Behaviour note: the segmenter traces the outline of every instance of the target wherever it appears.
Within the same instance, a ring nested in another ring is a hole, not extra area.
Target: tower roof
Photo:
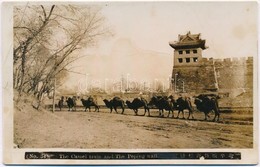
[[[175,49],[182,49],[195,48],[199,48],[206,49],[207,47],[205,46],[206,40],[202,40],[200,37],[200,34],[191,34],[190,31],[187,34],[183,35],[179,35],[178,37],[178,41],[170,42],[169,43],[170,46]]]

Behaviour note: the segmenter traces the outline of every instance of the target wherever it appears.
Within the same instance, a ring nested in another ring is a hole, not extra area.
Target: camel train
[[[150,111],[151,108],[157,108],[159,112],[159,117],[164,117],[164,111],[168,111],[167,117],[178,118],[182,113],[182,119],[185,119],[184,114],[184,110],[188,110],[189,112],[187,119],[194,119],[193,112],[194,110],[192,106],[191,99],[188,97],[180,97],[176,99],[172,96],[153,96],[149,102],[144,98],[142,97],[135,98],[131,101],[127,100],[125,101],[119,97],[114,97],[111,99],[104,99],[103,101],[106,107],[110,109],[110,114],[114,110],[117,114],[120,107],[122,111],[121,114],[125,114],[124,113],[126,107],[134,111],[135,115],[139,115],[137,111],[141,108],[144,108],[144,112],[143,116],[145,116],[147,112],[149,117],[151,116]],[[212,121],[219,121],[220,111],[219,113],[218,99],[219,97],[215,95],[205,95],[201,94],[201,95],[195,97],[194,103],[198,111],[204,112],[205,118],[206,121],[209,117],[209,112],[213,111],[215,115]],[[60,111],[64,105],[64,102],[66,102],[68,107],[68,111],[76,111],[76,105],[77,97],[73,96],[74,97],[66,97],[64,101],[63,95],[58,103]],[[84,111],[91,111],[91,107],[95,107],[95,111],[99,112],[100,107],[94,97],[91,96],[86,99],[81,98],[81,102],[85,109]],[[174,111],[178,111],[177,117],[174,116]]]

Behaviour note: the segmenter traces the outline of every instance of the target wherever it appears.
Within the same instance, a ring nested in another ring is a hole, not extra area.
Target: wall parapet
[[[242,57],[238,58],[238,57],[236,58],[231,58],[217,59],[213,59],[215,63],[237,63],[239,64],[248,63],[252,62],[253,64],[253,57]]]
[[[253,65],[253,57],[248,57],[232,58],[225,58],[221,59],[207,58],[203,57],[199,63],[200,64],[187,64],[184,66],[183,64],[183,67],[198,66],[202,66],[213,65],[213,64],[217,66],[224,66],[241,65]],[[176,67],[178,66],[173,66]]]

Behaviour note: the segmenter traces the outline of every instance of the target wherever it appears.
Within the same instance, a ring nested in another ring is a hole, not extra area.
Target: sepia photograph
[[[120,1],[99,2],[95,1],[67,2],[35,1],[3,2],[2,7],[2,44],[3,136],[3,159],[5,164],[258,164],[258,97],[257,92],[258,30],[258,5],[256,1]]]

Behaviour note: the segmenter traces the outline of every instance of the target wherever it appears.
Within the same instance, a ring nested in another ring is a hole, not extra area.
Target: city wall
[[[236,96],[244,92],[251,92],[253,88],[253,57],[246,58],[235,58],[217,59],[209,58],[211,59],[204,58],[196,65],[190,66],[190,65],[178,67],[173,67],[172,77],[173,79],[173,89],[177,88],[177,92],[181,92],[183,91],[193,93],[202,93],[210,91],[213,91],[221,93],[225,93],[229,96]]]

